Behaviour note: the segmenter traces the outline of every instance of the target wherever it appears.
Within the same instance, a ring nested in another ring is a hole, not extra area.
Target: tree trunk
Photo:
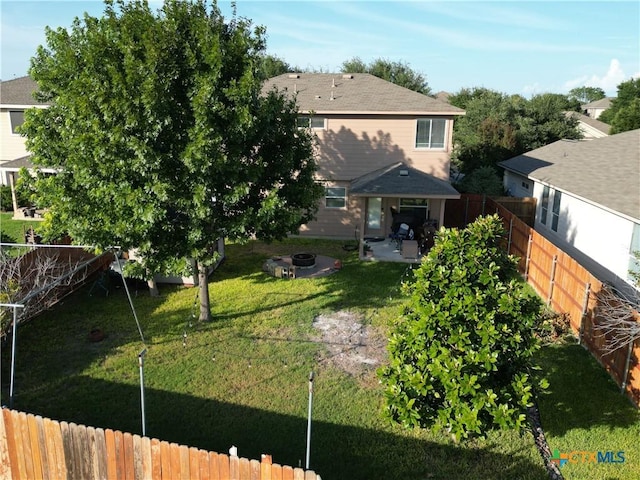
[[[552,453],[550,448],[546,440],[542,426],[537,402],[534,399],[534,404],[530,407],[527,408],[527,414],[535,444],[542,458],[549,477],[552,480],[564,480],[564,479],[557,464],[551,461]]]
[[[200,309],[199,320],[203,322],[207,322],[211,321],[210,304],[208,286],[208,282],[207,267],[199,261],[197,262],[198,270],[199,296]]]
[[[154,297],[158,297],[159,295],[159,290],[157,286],[157,284],[154,278],[151,278],[147,280],[147,284],[149,289],[149,292],[150,296]]]

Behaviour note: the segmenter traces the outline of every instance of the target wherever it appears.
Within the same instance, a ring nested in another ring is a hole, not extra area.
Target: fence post
[[[582,345],[582,340],[584,329],[584,320],[587,314],[588,303],[590,292],[591,283],[586,281],[585,286],[585,294],[584,292],[582,311],[579,330],[579,344]]]
[[[628,352],[627,353],[624,372],[621,385],[621,393],[625,393],[630,366],[631,357],[633,348],[635,343],[635,339],[629,342]]]
[[[532,233],[530,232],[528,236],[527,250],[525,264],[525,270],[524,275],[525,281],[528,281],[529,264],[530,264],[532,245],[533,242],[532,237]]]
[[[511,252],[512,233],[513,227],[513,214],[510,218],[510,223],[508,235],[508,244],[507,253],[510,254]]]
[[[482,203],[482,216],[486,215],[485,214],[486,200],[486,194],[483,194]]]
[[[549,287],[549,291],[547,303],[548,306],[551,306],[553,294],[553,289],[555,281],[555,275],[557,263],[557,255],[554,255],[553,260],[550,278]]]

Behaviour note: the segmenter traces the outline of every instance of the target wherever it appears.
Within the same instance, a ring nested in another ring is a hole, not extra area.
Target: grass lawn
[[[148,436],[225,453],[231,445],[237,445],[240,456],[259,459],[262,452],[272,454],[275,463],[304,466],[309,372],[315,371],[311,468],[327,479],[543,479],[547,477],[529,434],[497,431],[485,439],[454,446],[444,434],[427,430],[407,431],[381,419],[381,391],[372,367],[352,376],[339,369],[312,324],[316,315],[344,311],[360,314],[364,323],[383,336],[389,321],[397,315],[401,300],[399,286],[408,271],[406,264],[359,262],[356,253],[343,251],[341,242],[293,240],[267,245],[255,242],[227,246],[227,260],[212,276],[209,284],[214,321],[203,325],[194,319],[197,289],[161,286],[161,298],[151,298],[142,290],[133,300],[148,348],[144,369],[147,429]],[[89,286],[18,330],[15,408],[60,420],[140,433],[141,425],[138,354],[144,347],[123,290],[114,285],[108,297],[99,291],[89,296]],[[640,428],[638,413],[619,392],[604,370],[578,345],[545,346],[539,357],[551,383],[550,392],[540,399],[543,422],[552,448],[564,453],[574,450],[625,450],[626,463],[617,465],[567,465],[562,469],[567,479],[640,478],[640,461],[637,444]],[[286,280],[269,277],[260,270],[264,260],[273,255],[293,253],[306,250],[343,260],[343,270],[323,278]],[[2,404],[8,404],[9,344],[2,348]],[[101,343],[89,343],[87,334],[97,326],[108,335]],[[346,342],[338,347],[347,352],[354,346]]]
[[[24,231],[32,226],[37,230],[37,228],[39,221],[12,220],[13,213],[9,212],[0,212],[0,238],[2,242],[24,243]]]

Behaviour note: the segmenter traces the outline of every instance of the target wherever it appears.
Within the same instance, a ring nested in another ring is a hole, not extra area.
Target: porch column
[[[8,172],[9,181],[10,185],[12,199],[13,209],[13,216],[15,217],[18,211],[17,199],[15,187],[15,172]]]
[[[440,202],[439,216],[438,223],[438,228],[442,227],[444,223],[445,210],[446,200],[442,199]]]

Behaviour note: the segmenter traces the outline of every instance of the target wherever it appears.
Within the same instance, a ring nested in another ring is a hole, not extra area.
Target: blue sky
[[[403,61],[424,75],[434,93],[442,90],[456,92],[465,87],[484,87],[510,94],[565,93],[572,88],[585,85],[603,88],[608,95],[615,96],[618,83],[640,76],[640,4],[639,0],[587,1],[426,1],[309,1],[237,0],[237,14],[267,28],[267,51],[295,66],[337,73],[343,61],[357,56],[366,62],[379,58]],[[75,16],[82,16],[85,11],[94,16],[102,14],[103,5],[101,1],[45,0],[36,1],[0,0],[1,26],[1,79],[6,80],[27,74],[30,57],[44,40],[44,26],[69,28]],[[230,1],[218,1],[225,17],[231,17]],[[155,9],[160,2],[150,2]]]

